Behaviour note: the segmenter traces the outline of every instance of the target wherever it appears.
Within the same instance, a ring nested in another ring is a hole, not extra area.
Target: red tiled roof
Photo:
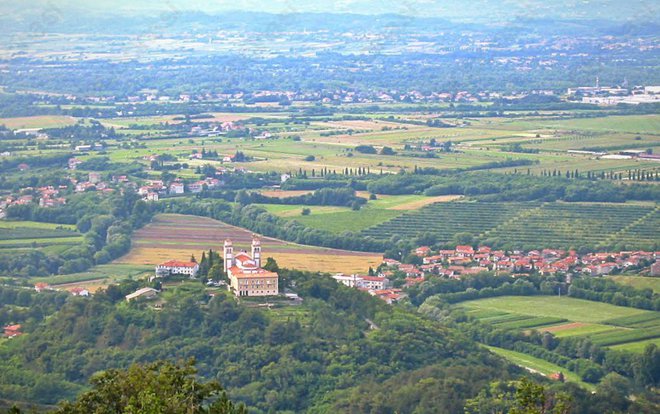
[[[187,262],[172,260],[167,262],[166,262],[159,265],[159,266],[164,267],[193,267],[197,266],[197,263],[191,262]]]
[[[260,278],[271,277],[278,278],[278,273],[268,271],[264,269],[260,268],[253,270],[245,271],[236,266],[232,266],[229,270],[232,276],[239,279],[244,278]]]

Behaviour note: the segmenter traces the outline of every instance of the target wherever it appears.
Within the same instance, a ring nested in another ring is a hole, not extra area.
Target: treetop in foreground
[[[244,405],[234,405],[227,397],[218,381],[200,382],[195,377],[194,359],[185,362],[176,364],[168,361],[161,361],[143,365],[134,364],[124,371],[112,369],[103,372],[90,379],[93,389],[79,396],[76,402],[63,404],[55,413],[60,414],[111,414],[116,413],[151,414],[248,414]]]

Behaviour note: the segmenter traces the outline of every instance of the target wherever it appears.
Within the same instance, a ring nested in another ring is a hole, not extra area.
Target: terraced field
[[[407,213],[379,225],[362,230],[363,235],[386,240],[393,235],[412,237],[424,232],[435,233],[440,240],[450,241],[455,234],[463,232],[471,233],[480,241],[490,245],[511,248],[576,248],[582,246],[594,248],[607,248],[623,243],[628,248],[653,249],[660,244],[660,207],[647,204],[567,203],[467,203],[456,202],[434,204],[413,212]]]
[[[466,308],[469,315],[500,328],[525,330],[532,329],[551,333],[558,337],[589,337],[591,341],[599,345],[621,349],[641,350],[637,343],[660,340],[660,312],[648,311],[565,297],[541,296],[532,296],[528,297],[502,297],[463,302],[460,306]]]

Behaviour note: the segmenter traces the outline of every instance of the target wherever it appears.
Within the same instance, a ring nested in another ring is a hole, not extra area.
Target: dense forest
[[[199,375],[205,379],[219,381],[234,401],[244,402],[252,413],[329,412],[462,412],[467,405],[475,413],[486,413],[502,402],[512,409],[516,403],[516,391],[530,387],[533,383],[514,384],[523,372],[477,346],[454,326],[452,320],[436,321],[437,313],[427,317],[402,307],[391,307],[363,292],[345,287],[326,276],[295,271],[281,271],[282,282],[294,287],[304,300],[301,305],[282,304],[272,309],[255,309],[246,302],[240,304],[220,290],[206,290],[198,281],[165,288],[156,302],[126,302],[122,297],[140,286],[134,280],[111,286],[90,298],[69,297],[50,317],[35,315],[25,322],[27,334],[13,339],[0,350],[2,372],[0,394],[10,399],[52,403],[64,398],[71,399],[86,388],[85,384],[94,373],[101,370],[126,368],[133,363],[148,363],[163,358],[178,360],[195,358]],[[598,404],[591,407],[595,397],[572,385],[557,383],[536,389],[552,400],[566,401],[562,413],[602,413],[599,408],[621,394],[609,396],[599,389]],[[649,412],[641,402],[628,404],[620,412]],[[491,393],[499,387],[508,396],[504,402]]]
[[[123,296],[140,286],[135,281],[113,286],[91,298],[69,298],[53,316],[46,319],[36,317],[26,320],[27,334],[12,340],[2,348],[2,381],[0,394],[11,399],[26,399],[43,403],[52,403],[62,398],[71,398],[82,389],[90,376],[98,370],[125,367],[134,362],[146,362],[165,357],[173,359],[196,358],[200,376],[219,380],[233,399],[243,401],[257,412],[326,412],[339,404],[353,404],[361,386],[380,383],[398,376],[424,369],[448,376],[462,372],[471,385],[437,400],[438,406],[454,412],[491,380],[498,378],[512,378],[520,372],[483,351],[457,333],[404,309],[392,308],[364,293],[341,286],[331,279],[317,275],[290,271],[281,275],[304,299],[303,305],[286,310],[258,310],[237,302],[219,290],[212,297],[198,282],[170,288],[162,292],[162,310],[154,310],[150,303],[125,303]]]

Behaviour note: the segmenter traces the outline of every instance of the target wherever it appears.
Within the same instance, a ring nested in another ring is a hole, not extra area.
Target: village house
[[[400,289],[384,289],[382,290],[373,290],[369,292],[372,296],[377,297],[382,300],[389,304],[392,304],[400,301],[408,296]]]
[[[180,182],[174,182],[170,184],[169,189],[169,194],[174,194],[174,195],[178,194],[182,194],[185,192],[185,188],[184,183]]]
[[[172,260],[167,262],[160,264],[156,266],[155,271],[156,277],[165,277],[173,275],[186,275],[192,278],[196,277],[199,267],[198,263],[192,262],[188,262]]]
[[[423,247],[418,247],[414,252],[415,255],[422,257],[428,256],[431,252],[431,248],[427,246],[421,246]]]
[[[649,276],[660,276],[660,259],[657,259],[656,262],[651,265]]]
[[[3,333],[4,337],[9,338],[14,338],[14,337],[22,335],[21,328],[23,327],[19,324],[15,324],[11,325],[8,325],[4,327]]]
[[[83,162],[83,161],[77,158],[70,158],[68,161],[68,169],[73,170],[77,169],[78,165],[82,164]]]
[[[68,290],[74,296],[88,297],[90,296],[90,292],[89,290],[82,287],[75,287]]]
[[[226,240],[224,244],[224,269],[230,281],[229,286],[236,296],[273,296],[279,294],[279,275],[275,272],[269,271],[261,267],[261,241],[255,236],[253,236],[251,247],[252,251],[250,256],[245,251],[234,255],[232,240]]]
[[[390,282],[388,278],[381,276],[377,276],[359,275],[355,274],[351,275],[338,274],[331,277],[335,280],[349,287],[358,288],[368,290],[380,290],[388,288],[390,286]]]
[[[156,192],[148,192],[144,198],[145,201],[152,201],[152,202],[160,200],[159,199],[159,194]]]
[[[66,203],[66,199],[62,197],[54,198],[46,197],[42,197],[39,201],[39,206],[45,208],[55,207],[65,205]]]
[[[471,247],[473,246],[465,245],[460,245],[456,247],[456,255],[460,257],[464,257],[469,258],[473,257],[475,253],[473,248]]]
[[[155,297],[158,295],[159,291],[155,289],[149,287],[145,287],[125,296],[126,301],[129,302],[133,300],[142,299],[150,299]]]
[[[356,274],[349,275],[345,275],[345,274],[340,273],[333,276],[331,277],[338,282],[343,284],[348,287],[355,288],[359,287],[359,283],[361,282],[362,278]]]

